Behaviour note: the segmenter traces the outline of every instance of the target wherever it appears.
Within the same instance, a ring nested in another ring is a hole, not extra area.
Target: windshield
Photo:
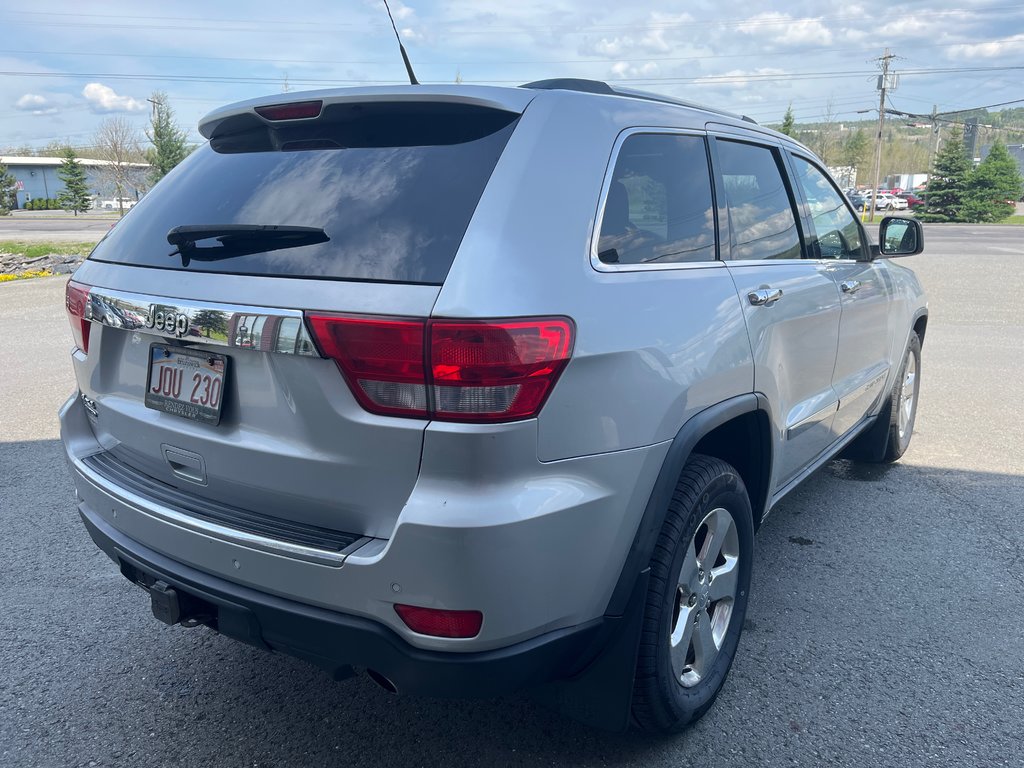
[[[444,281],[485,186],[515,124],[516,115],[461,105],[402,106],[402,110],[337,111],[304,126],[274,126],[251,120],[231,136],[200,147],[163,180],[97,245],[91,260],[167,269],[183,269],[181,255],[168,242],[168,232],[176,228],[204,225],[271,225],[322,229],[327,238],[285,247],[268,237],[265,251],[248,242],[229,258],[191,259],[187,270],[235,274],[440,284]]]

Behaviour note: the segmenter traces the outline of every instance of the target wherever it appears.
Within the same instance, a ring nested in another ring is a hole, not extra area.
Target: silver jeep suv
[[[738,116],[590,81],[556,80],[514,88],[423,86],[345,89],[275,96],[222,108],[201,121],[208,139],[111,230],[67,285],[67,308],[78,346],[71,355],[80,390],[61,410],[62,431],[85,527],[127,578],[149,591],[154,615],[169,624],[203,625],[257,646],[307,659],[342,677],[362,669],[389,691],[485,697],[528,687],[576,717],[603,727],[677,731],[711,707],[736,653],[749,593],[754,532],[780,498],[840,451],[870,461],[896,460],[912,437],[927,309],[915,275],[883,257],[920,253],[923,232],[913,219],[884,219],[876,247],[818,159],[799,143]]]

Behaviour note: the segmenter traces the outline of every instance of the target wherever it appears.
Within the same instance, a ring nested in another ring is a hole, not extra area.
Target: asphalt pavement
[[[1024,423],[1019,410],[1024,398],[1024,228],[947,225],[926,228],[926,254],[900,261],[917,271],[930,295],[931,316],[923,351],[921,400],[915,437],[903,461],[887,467],[864,467],[832,461],[778,506],[758,534],[750,609],[736,664],[717,704],[703,720],[682,736],[662,739],[594,732],[519,696],[479,703],[389,696],[364,677],[338,683],[306,664],[237,644],[207,630],[164,626],[151,617],[147,599],[92,545],[75,512],[73,492],[57,438],[56,409],[74,387],[68,357],[71,341],[59,277],[0,284],[0,701],[0,766],[606,766],[1024,766],[1024,531]]]
[[[17,211],[8,216],[0,217],[0,241],[59,242],[98,242],[118,219],[118,215],[107,212],[91,211],[76,216],[62,211]]]

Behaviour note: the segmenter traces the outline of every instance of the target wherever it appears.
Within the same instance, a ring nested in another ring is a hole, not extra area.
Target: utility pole
[[[881,62],[882,72],[877,81],[877,88],[880,92],[879,115],[879,121],[876,139],[874,177],[874,183],[871,196],[871,210],[869,216],[869,221],[873,222],[875,216],[877,192],[880,181],[882,148],[886,96],[887,90],[895,88],[895,81],[890,82],[889,67],[890,61],[896,57],[887,48],[884,55],[876,61]]]
[[[937,115],[937,105],[933,105],[933,109],[930,117],[931,121],[932,133],[934,137],[934,143],[929,145],[929,154],[928,171],[931,175],[935,156],[938,154],[941,136],[941,131]]]

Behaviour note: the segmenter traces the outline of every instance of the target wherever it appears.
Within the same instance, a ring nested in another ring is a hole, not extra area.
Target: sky
[[[799,122],[856,120],[877,117],[877,60],[889,47],[899,80],[888,106],[911,113],[943,112],[1024,100],[1024,5],[995,0],[896,0],[871,4],[749,0],[743,3],[597,0],[395,0],[390,5],[420,81],[513,85],[553,76],[604,80],[747,114],[762,123],[778,123],[790,103]],[[377,0],[292,0],[288,3],[229,0],[179,0],[173,3],[113,0],[95,3],[34,1],[30,3],[5,2],[0,10],[0,147],[41,146],[56,140],[87,147],[103,119],[122,115],[141,130],[148,124],[151,93],[165,91],[180,125],[198,142],[196,127],[201,116],[223,104],[284,91],[404,82],[405,73],[383,4]]]

